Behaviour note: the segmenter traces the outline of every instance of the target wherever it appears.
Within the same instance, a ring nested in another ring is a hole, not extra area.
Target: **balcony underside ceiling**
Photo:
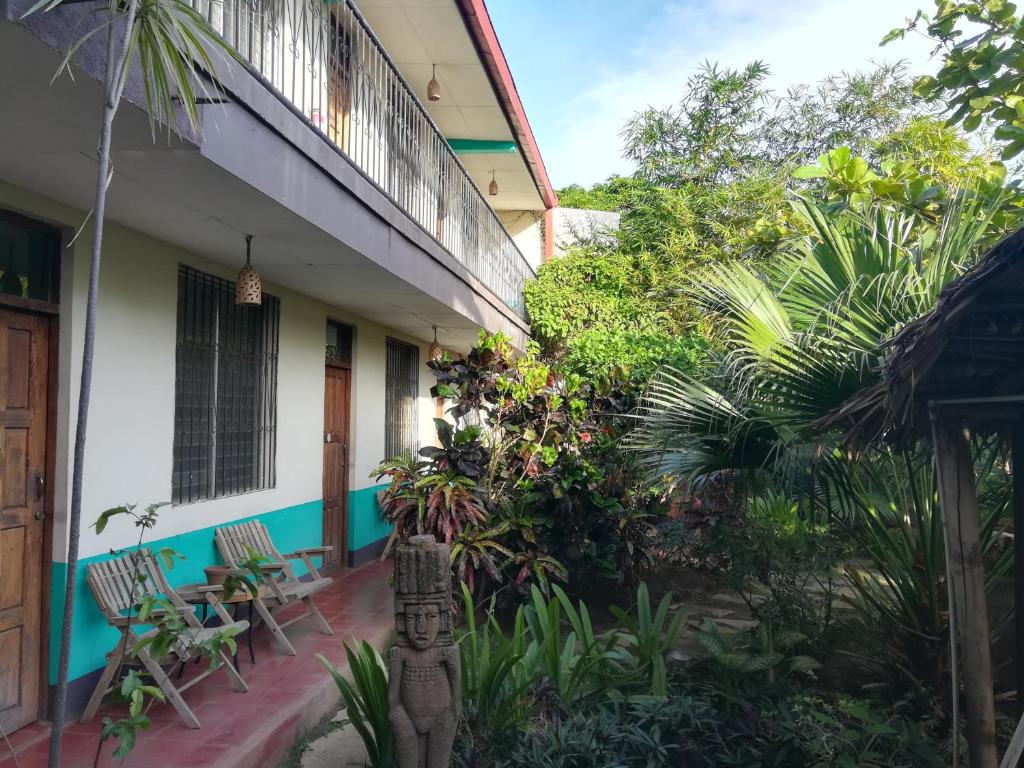
[[[480,325],[495,325],[516,335],[490,300],[438,264],[362,203],[238,106],[206,107],[209,117],[203,146],[163,135],[154,143],[143,111],[124,102],[115,123],[113,156],[114,174],[108,197],[108,219],[237,270],[244,255],[243,233],[254,234],[253,260],[265,280],[423,340],[431,339],[436,324],[441,342],[455,349],[466,349],[475,339]],[[0,180],[87,212],[92,207],[96,170],[95,155],[99,121],[100,85],[87,75],[50,81],[61,56],[20,27],[0,19],[0,57],[6,72],[0,80]],[[260,189],[213,157],[222,147],[230,147],[256,168],[271,168],[270,181],[282,187]],[[358,240],[341,238],[331,220]],[[328,218],[316,224],[310,210]],[[258,161],[264,152],[273,160]],[[404,217],[395,207],[393,217]]]
[[[446,138],[511,141],[515,138],[454,0],[356,0],[359,9]],[[499,195],[487,198],[495,210],[544,210],[544,205],[528,166],[521,153],[503,153],[459,155],[461,160],[479,188],[486,194],[493,169],[500,188]],[[427,87],[435,63],[441,90],[441,101],[428,102]]]

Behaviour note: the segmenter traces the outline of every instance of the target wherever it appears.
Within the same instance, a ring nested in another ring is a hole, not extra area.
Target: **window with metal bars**
[[[182,504],[270,488],[276,484],[277,365],[280,306],[277,298],[264,293],[261,306],[236,306],[234,283],[181,265],[178,274],[175,416],[172,482],[172,502]]]
[[[396,456],[412,457],[419,453],[417,407],[419,367],[419,347],[389,337],[386,341],[385,455],[389,457]]]

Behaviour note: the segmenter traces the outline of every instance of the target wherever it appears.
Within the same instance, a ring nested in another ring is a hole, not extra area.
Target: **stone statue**
[[[407,544],[396,549],[394,578],[397,643],[391,650],[389,661],[389,699],[390,719],[396,738],[398,768],[449,768],[453,744],[461,712],[460,656],[452,635],[452,613],[450,551],[448,545],[436,543],[432,535],[413,536]]]

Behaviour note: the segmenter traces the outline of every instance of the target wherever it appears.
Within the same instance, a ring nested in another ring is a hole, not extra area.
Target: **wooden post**
[[[1014,527],[1015,647],[1016,702],[1018,716],[1024,716],[1024,423],[1019,422],[1014,425],[1012,445],[1012,496]]]
[[[958,625],[966,703],[967,735],[970,768],[997,768],[998,762],[995,741],[995,720],[988,620],[973,460],[968,440],[957,423],[932,410],[932,430],[946,543],[947,577],[952,582]]]

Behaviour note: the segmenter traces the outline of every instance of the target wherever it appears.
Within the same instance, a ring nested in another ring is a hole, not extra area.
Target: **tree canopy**
[[[638,383],[646,382],[661,363],[691,370],[717,342],[708,318],[684,288],[694,275],[716,265],[738,262],[757,264],[775,257],[785,242],[809,232],[806,217],[794,210],[795,195],[805,195],[835,211],[874,205],[914,216],[916,222],[939,222],[960,188],[996,193],[1006,181],[1005,167],[972,145],[957,129],[924,112],[903,64],[879,65],[866,72],[842,73],[813,86],[798,86],[778,96],[765,87],[768,66],[757,60],[738,70],[707,63],[690,79],[676,106],[651,108],[632,116],[622,131],[624,154],[637,164],[634,176],[611,178],[588,189],[575,184],[558,192],[564,206],[619,212],[622,216],[615,246],[591,242],[540,269],[537,280],[526,288],[526,300],[534,336],[546,352],[561,356],[574,371],[589,377],[606,376],[616,364]]]
[[[1001,158],[1006,161],[1024,152],[1024,17],[1017,13],[1015,4],[1001,0],[970,2],[963,0],[935,0],[935,14],[931,18],[921,10],[902,27],[895,28],[884,38],[883,44],[902,39],[909,33],[921,33],[935,42],[934,54],[942,54],[942,64],[936,75],[926,75],[915,80],[913,92],[927,104],[940,106],[948,116],[947,125],[958,126],[970,134],[981,128],[994,128],[993,136],[1001,145]]]

